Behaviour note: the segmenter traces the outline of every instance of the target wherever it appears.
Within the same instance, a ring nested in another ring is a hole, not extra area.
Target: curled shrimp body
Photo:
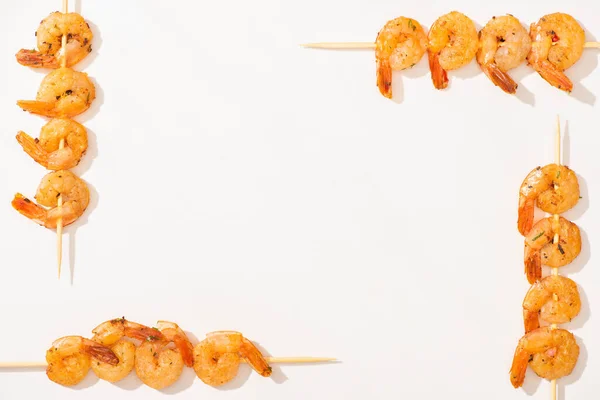
[[[457,11],[453,11],[438,18],[431,27],[428,36],[428,56],[432,79],[434,86],[438,89],[442,89],[446,88],[448,84],[448,80],[446,71],[457,69],[467,64],[475,57],[479,44],[477,30],[472,20],[465,15]]]
[[[46,76],[42,81],[35,100],[20,100],[16,103],[24,110],[36,114],[49,117],[72,117],[82,113],[88,109],[95,98],[95,87],[88,77],[86,73],[75,71],[69,68],[58,68]]]
[[[119,360],[111,350],[105,346],[79,336],[67,336],[54,341],[51,348],[46,351],[46,359],[48,366],[46,372],[49,379],[59,384],[67,386],[75,385],[83,380],[90,368],[91,358],[106,363],[116,365]]]
[[[12,205],[18,212],[37,223],[49,229],[55,229],[57,224],[58,220],[62,218],[63,226],[67,226],[75,221],[83,214],[89,203],[89,191],[84,181],[79,178],[69,171],[64,170],[49,173],[43,177],[36,194],[35,198],[39,204],[33,202],[18,192],[12,201]],[[59,194],[63,200],[62,207],[57,208]]]
[[[185,365],[191,366],[192,362],[191,358],[192,354],[191,350],[192,346],[184,332],[175,324],[167,321],[159,321],[158,328],[163,336],[163,340],[148,340],[142,343],[136,350],[135,370],[137,375],[143,383],[156,390],[160,390],[169,386],[176,382],[181,374]],[[175,349],[168,348],[167,345],[172,342],[176,345]]]
[[[554,164],[550,164],[543,167],[537,167],[527,175],[521,186],[519,194],[518,225],[519,232],[523,235],[527,234],[533,225],[534,213],[534,207],[537,201],[537,206],[543,211],[553,214],[560,214],[574,207],[579,200],[580,192],[578,181],[575,173],[566,166]]]
[[[101,379],[110,382],[118,382],[124,378],[133,370],[135,361],[135,345],[132,343],[124,340],[120,340],[110,346],[109,347],[119,360],[118,364],[114,365],[100,360],[92,360],[91,364],[91,368],[96,375]]]
[[[557,222],[553,217],[548,217],[537,222],[525,238],[525,253],[524,258],[525,270],[529,283],[533,283],[541,278],[542,272],[542,264],[555,268],[561,267],[570,263],[578,256],[581,250],[581,238],[579,229],[576,224],[567,220],[563,217],[559,217]],[[554,243],[553,240],[556,233],[559,237],[558,242]]]
[[[488,78],[497,86],[507,93],[514,94],[518,86],[514,81],[506,72],[511,69],[515,68],[525,60],[531,48],[531,40],[527,31],[521,24],[518,19],[511,15],[493,17],[479,33],[480,48],[477,53],[477,61]]]
[[[377,36],[375,50],[377,66],[377,85],[382,95],[388,98],[392,98],[392,91],[391,87],[392,77],[392,70],[402,70],[413,67],[423,56],[427,48],[427,40],[426,35],[422,27],[416,20],[404,17],[399,17],[386,23]]]
[[[39,139],[34,139],[21,130],[16,137],[25,152],[41,165],[48,169],[53,170],[69,169],[76,166],[87,149],[88,143],[86,129],[80,124],[70,119],[52,119],[47,124],[42,127]],[[64,139],[64,148],[60,149],[60,141]]]
[[[88,55],[91,51],[91,44],[93,37],[92,31],[82,16],[76,13],[69,13],[53,12],[41,22],[40,26],[36,32],[38,51],[22,49],[16,55],[17,61],[23,65],[36,68],[58,68],[60,65],[60,59],[63,55],[62,42],[62,36],[67,36],[66,54],[68,67],[76,64]]]
[[[585,43],[585,33],[583,29],[572,16],[562,13],[554,13],[543,17],[536,23],[530,25],[530,34],[532,41],[532,49],[528,57],[529,63],[547,82],[556,87],[567,92],[572,92],[573,84],[563,71],[573,65],[582,55]]]
[[[238,332],[228,331],[220,331],[207,334],[207,338],[194,347],[194,369],[198,377],[205,383],[212,386],[220,386],[234,379],[237,373],[241,359],[245,359],[261,376],[267,377],[271,375],[272,370],[256,346]]]
[[[510,378],[512,385],[516,388],[521,387],[524,381],[525,376],[528,364],[538,376],[548,380],[558,379],[570,374],[575,366],[579,355],[579,347],[573,335],[565,329],[552,329],[548,327],[539,328],[527,333],[520,339],[514,355],[513,361],[510,372]]]
[[[523,314],[524,318],[525,332],[529,332],[540,327],[540,320],[553,324],[559,324],[566,323],[570,321],[579,314],[581,307],[581,302],[576,282],[566,277],[550,275],[540,281],[535,282],[528,291],[523,302]]]

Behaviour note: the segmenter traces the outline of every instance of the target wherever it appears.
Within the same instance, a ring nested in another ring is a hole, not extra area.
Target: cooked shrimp
[[[16,103],[24,110],[32,113],[50,117],[72,117],[82,113],[88,109],[95,98],[95,88],[86,73],[75,71],[69,68],[60,68],[51,72],[43,79],[37,94],[36,100],[20,100]]]
[[[514,94],[518,86],[514,81],[506,72],[511,69],[515,68],[525,60],[531,48],[531,40],[527,31],[521,24],[518,19],[511,15],[493,17],[479,33],[480,48],[477,53],[477,61],[484,72],[493,83],[507,93]]]
[[[448,80],[446,71],[457,69],[467,64],[475,57],[479,44],[477,31],[473,21],[463,14],[457,11],[453,11],[440,17],[435,21],[430,30],[428,36],[429,43],[428,52],[429,63],[433,84],[438,89],[442,89],[446,88],[448,84]]]
[[[35,198],[39,204],[33,202],[19,193],[16,194],[11,204],[18,212],[37,223],[49,229],[55,229],[59,219],[62,218],[63,226],[67,226],[79,218],[85,211],[89,203],[89,191],[84,181],[79,178],[69,171],[63,170],[50,173],[43,177],[36,194]],[[57,208],[59,194],[63,200],[62,207]],[[43,207],[50,207],[49,209]]]
[[[519,232],[523,235],[527,235],[533,224],[534,212],[534,208],[536,201],[539,208],[544,211],[553,214],[560,214],[574,207],[577,203],[580,197],[580,193],[578,181],[575,173],[566,166],[554,164],[550,164],[543,167],[537,167],[527,175],[521,186],[519,196],[518,225]]]
[[[403,70],[412,67],[421,59],[425,52],[427,47],[427,42],[426,35],[422,27],[416,20],[404,17],[400,17],[387,22],[377,36],[376,43],[377,85],[381,93],[388,98],[392,98],[392,91],[391,87],[392,77],[392,70]]]
[[[46,360],[48,365],[46,373],[49,379],[59,384],[67,386],[75,385],[83,380],[89,370],[92,356],[96,360],[113,365],[117,364],[119,360],[111,350],[105,346],[79,336],[67,336],[54,341],[51,348],[46,352]]]
[[[194,362],[193,353],[193,347],[184,331],[175,323],[167,321],[157,321],[157,327],[168,342],[173,342],[182,356],[185,366],[192,367]]]
[[[106,321],[94,328],[92,332],[94,333],[92,340],[105,345],[111,345],[126,337],[142,341],[149,340],[164,340],[164,337],[158,329],[148,327],[144,325],[127,320],[123,317]]]
[[[39,139],[34,139],[22,131],[19,132],[16,137],[25,152],[41,165],[48,169],[53,170],[69,169],[75,167],[79,162],[82,156],[86,152],[88,144],[86,129],[80,124],[70,119],[52,119],[47,124],[42,127]],[[59,143],[64,138],[64,148],[60,149]]]
[[[572,92],[573,84],[563,71],[573,65],[582,55],[585,43],[585,33],[583,29],[572,16],[562,13],[555,13],[544,16],[536,23],[530,25],[530,34],[532,41],[532,49],[528,57],[528,61],[535,70],[551,85],[567,92]]]
[[[93,37],[92,31],[82,16],[76,13],[69,13],[53,12],[41,22],[40,26],[36,32],[38,51],[22,49],[16,55],[17,60],[20,64],[36,68],[58,68],[60,65],[60,58],[64,57],[62,46],[62,37],[67,35],[66,56],[66,66],[72,66],[76,64],[84,58],[92,51],[91,44]]]
[[[534,371],[539,376],[548,380],[558,379],[571,373],[577,361],[579,354],[579,347],[573,335],[566,330],[560,329],[552,329],[549,327],[542,327],[534,330],[524,335],[519,341],[514,357],[510,372],[510,378],[512,385],[516,388],[521,387],[524,381],[528,363]]]
[[[533,283],[541,278],[542,270],[542,264],[555,268],[561,267],[570,263],[578,256],[581,250],[581,238],[579,229],[577,225],[560,216],[557,221],[552,217],[541,219],[536,223],[525,238],[525,254],[524,258],[525,270],[529,282]],[[556,233],[560,237],[557,243],[552,242]]]
[[[113,365],[109,363],[99,360],[92,360],[91,367],[94,372],[100,379],[112,382],[116,382],[121,380],[127,376],[131,372],[134,367],[135,361],[135,345],[132,343],[124,340],[120,340],[108,347],[110,348],[117,357],[119,361],[117,365]]]
[[[579,314],[581,307],[581,302],[576,282],[566,277],[550,275],[540,281],[535,282],[528,291],[523,302],[523,309],[525,332],[529,332],[540,327],[540,319],[552,324],[562,324],[570,321]]]
[[[185,365],[192,366],[193,362],[191,348],[191,344],[184,333],[175,323],[164,321],[158,321],[158,327],[165,340],[148,340],[142,343],[136,351],[135,370],[137,375],[143,383],[157,390],[160,390],[173,384],[178,379],[182,372]],[[170,342],[174,343],[177,348],[173,349],[166,347]]]
[[[255,345],[244,337],[239,332],[227,331],[220,331],[207,334],[207,338],[194,347],[194,369],[197,375],[203,382],[212,386],[220,386],[230,381],[236,376],[241,359],[245,359],[260,375],[267,377],[271,375],[271,368]]]

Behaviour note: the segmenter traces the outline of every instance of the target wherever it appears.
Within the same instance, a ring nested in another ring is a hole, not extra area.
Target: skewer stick
[[[339,361],[335,358],[323,357],[265,357],[265,360],[269,363],[283,363],[287,364],[308,363],[321,363],[334,362]],[[0,369],[11,369],[42,368],[46,368],[48,363],[44,362],[0,362]],[[246,361],[242,359],[241,362],[246,363]]]
[[[59,280],[61,275],[62,255],[62,243],[63,223],[62,218],[59,218],[57,222],[57,226],[56,230],[57,234],[57,253],[58,275]],[[61,65],[62,68],[65,68],[67,63],[67,56],[66,52],[67,40],[67,36],[63,34],[62,38],[61,48],[62,52]],[[63,202],[62,195],[59,194],[57,203],[57,207],[60,215],[61,211]],[[62,10],[64,14],[68,13],[68,0],[62,0]],[[63,149],[65,142],[64,138],[62,138],[59,143],[59,149]]]
[[[557,114],[556,123],[555,148],[555,163],[560,166],[561,164],[561,140],[560,123],[560,119]],[[557,384],[556,378],[551,381],[551,400],[556,400]],[[554,267],[551,271],[552,276],[558,276],[558,268]],[[553,214],[554,221],[558,226],[559,218],[559,214]],[[559,239],[558,233],[555,233],[553,240],[554,244],[558,243]],[[552,324],[550,329],[556,329],[556,324]],[[557,296],[554,292],[553,297],[556,302]]]
[[[365,42],[318,42],[314,43],[309,43],[301,44],[302,47],[319,49],[346,50],[373,49],[375,49],[375,43]],[[600,48],[600,42],[587,42],[584,44],[584,48]]]

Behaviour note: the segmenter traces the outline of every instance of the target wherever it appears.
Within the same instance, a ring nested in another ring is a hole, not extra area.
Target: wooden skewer
[[[62,218],[59,218],[57,222],[57,226],[56,230],[57,234],[57,253],[58,275],[59,280],[61,275],[62,255],[62,243],[63,223]],[[61,48],[62,52],[61,65],[62,68],[65,68],[67,64],[67,55],[66,51],[67,41],[67,36],[63,34],[62,38]],[[63,195],[59,194],[57,203],[57,207],[60,215],[61,211],[63,202],[62,196]],[[62,8],[64,14],[68,13],[68,0],[62,0]],[[65,142],[64,138],[61,138],[59,144],[59,149],[63,149]]]
[[[309,43],[301,44],[301,46],[306,48],[325,49],[349,50],[370,49],[375,49],[375,43],[365,42],[317,42],[315,43]],[[600,48],[600,42],[586,42],[584,45],[585,48]]]
[[[306,363],[321,363],[334,362],[339,361],[335,358],[323,357],[265,357],[265,360],[269,363],[283,363],[287,364]],[[46,368],[48,363],[44,362],[0,362],[0,369],[35,368]],[[242,359],[241,362],[246,363],[246,361]]]
[[[560,119],[557,114],[556,123],[555,148],[555,163],[560,166],[561,164],[561,140],[560,123]],[[556,400],[557,384],[556,378],[551,381],[551,400]],[[558,268],[554,267],[551,271],[552,276],[558,276]],[[555,233],[553,240],[554,244],[558,243],[559,239],[559,234]],[[554,221],[558,226],[559,218],[559,214],[553,214]],[[558,325],[554,324],[551,324],[551,329],[556,329]],[[555,301],[559,299],[554,292],[553,297]]]

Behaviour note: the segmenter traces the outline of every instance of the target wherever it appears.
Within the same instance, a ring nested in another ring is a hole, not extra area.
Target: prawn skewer
[[[154,328],[130,321],[124,317],[105,321],[91,331],[94,335],[90,340],[79,336],[68,336],[55,341],[46,354],[46,362],[0,362],[0,368],[32,368],[47,367],[46,371],[50,380],[65,386],[73,386],[80,382],[91,368],[100,379],[112,382],[123,380],[133,369],[142,382],[153,389],[160,390],[172,385],[177,381],[185,367],[192,368],[200,379],[205,383],[212,386],[220,386],[234,379],[241,363],[247,363],[264,378],[272,375],[272,369],[269,363],[317,363],[338,361],[334,358],[314,357],[264,357],[256,345],[239,332],[233,331],[219,331],[208,333],[204,339],[194,347],[185,333],[175,322],[160,320]],[[134,339],[134,343],[127,339]]]
[[[557,114],[556,123],[555,150],[555,161],[558,166],[562,165],[561,164],[561,142],[560,119]],[[557,383],[556,378],[551,380],[551,400],[556,400]],[[558,231],[554,234],[553,243],[555,244],[559,243],[559,235]],[[551,270],[552,276],[558,276],[558,268],[554,266]],[[557,224],[560,218],[558,214],[554,214],[553,216],[555,224],[556,222]],[[550,327],[551,330],[555,330],[558,326],[553,322]],[[555,292],[553,295],[553,300],[557,302],[558,297]]]
[[[265,361],[270,364],[274,363],[287,364],[305,364],[316,363],[337,362],[338,359],[330,357],[264,357]],[[44,361],[16,361],[12,362],[0,362],[0,369],[9,369],[46,368],[48,364]],[[241,359],[240,363],[247,363],[246,359]]]
[[[57,222],[57,258],[58,276],[59,280],[61,275],[62,255],[62,245],[63,221],[60,217]],[[61,60],[61,67],[65,68],[67,64],[67,35],[62,35],[61,41],[62,39],[61,47],[63,52]],[[62,212],[62,207],[63,203],[62,194],[59,194],[58,198],[57,207],[59,214]],[[68,0],[63,0],[62,5],[63,13],[68,13]],[[61,138],[59,144],[59,150],[64,149],[65,142],[64,138]]]
[[[313,42],[311,43],[306,43],[300,44],[301,47],[308,48],[318,49],[337,50],[359,50],[376,49],[376,43],[366,42]],[[600,48],[600,42],[587,42],[584,44],[584,48]]]

